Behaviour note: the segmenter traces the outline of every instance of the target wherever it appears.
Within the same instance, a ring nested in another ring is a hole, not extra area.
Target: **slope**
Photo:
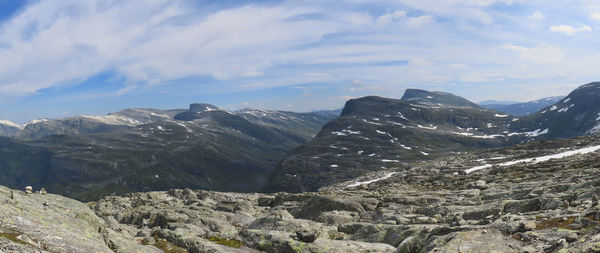
[[[561,96],[554,97],[549,97],[540,99],[533,101],[521,103],[501,104],[480,104],[480,106],[487,109],[494,110],[509,114],[521,116],[534,113],[540,111],[546,107],[550,106],[560,101],[560,100],[565,97]]]
[[[433,158],[452,153],[458,153],[473,149],[503,146],[537,138],[540,133],[511,132],[511,124],[520,119],[515,117],[473,106],[451,95],[452,100],[441,107],[438,102],[421,104],[422,98],[413,96],[409,99],[400,100],[377,97],[367,97],[351,100],[347,102],[340,117],[326,124],[314,140],[292,151],[280,164],[277,174],[273,177],[271,185],[274,190],[301,191],[314,191],[320,187],[340,180],[352,178],[374,170],[380,170],[392,167],[403,167],[406,162]],[[431,96],[427,93],[418,92],[424,96]]]

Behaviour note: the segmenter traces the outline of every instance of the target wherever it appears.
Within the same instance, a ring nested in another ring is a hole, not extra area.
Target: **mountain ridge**
[[[499,104],[490,103],[490,104],[480,104],[481,107],[506,113],[519,116],[522,116],[534,113],[540,111],[546,107],[554,104],[560,101],[565,96],[556,96],[552,97],[547,97],[532,101],[519,103]]]
[[[302,191],[312,191],[340,180],[358,176],[370,171],[384,170],[391,166],[400,168],[408,162],[419,160],[429,160],[437,157],[476,149],[506,146],[535,140],[574,137],[600,132],[600,83],[590,83],[580,87],[561,100],[539,112],[523,116],[515,116],[473,105],[470,101],[452,94],[409,89],[401,99],[395,99],[372,96],[349,100],[344,107],[340,117],[326,124],[314,140],[291,151],[285,159],[280,162],[278,170],[271,183],[274,189],[297,192]]]

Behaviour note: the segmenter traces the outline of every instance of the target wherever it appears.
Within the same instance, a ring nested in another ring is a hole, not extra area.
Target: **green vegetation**
[[[19,233],[6,233],[0,232],[0,237],[6,238],[16,243],[28,245],[30,244],[18,238],[21,234]]]
[[[185,249],[177,246],[171,243],[164,239],[157,239],[155,244],[152,245],[166,253],[187,253],[189,252]]]
[[[239,248],[245,245],[244,244],[244,243],[238,240],[233,239],[223,238],[213,236],[208,238],[209,240],[218,244],[234,248]]]

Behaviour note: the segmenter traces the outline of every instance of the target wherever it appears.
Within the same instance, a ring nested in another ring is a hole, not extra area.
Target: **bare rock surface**
[[[234,193],[184,189],[173,189],[169,191],[134,193],[106,197],[87,204],[52,194],[27,193],[0,187],[0,252],[280,252],[598,252],[600,248],[600,152],[572,155],[538,162],[534,160],[508,165],[497,165],[510,161],[543,156],[588,147],[600,145],[600,137],[587,137],[525,144],[513,147],[445,157],[429,162],[412,163],[386,177],[377,174],[361,179],[370,183],[347,182],[329,186],[318,192],[261,194],[255,193]],[[492,165],[470,173],[464,171],[485,164]]]

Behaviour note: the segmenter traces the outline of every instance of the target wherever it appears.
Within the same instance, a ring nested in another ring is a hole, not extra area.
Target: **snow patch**
[[[366,181],[362,181],[351,184],[347,186],[346,187],[346,188],[350,188],[355,187],[362,185],[367,185],[371,183],[387,179],[391,177],[395,174],[396,174],[395,172],[391,172],[379,178],[374,179]]]
[[[508,117],[508,115],[500,114],[496,114],[493,116],[501,118]]]
[[[35,124],[50,121],[47,119],[35,119],[31,121],[30,121],[25,124],[25,126],[32,124]]]
[[[365,119],[362,119],[363,122],[370,124],[382,126],[384,124],[369,121]]]
[[[573,104],[570,105],[559,110],[557,111],[560,112],[566,112],[575,105]]]
[[[537,157],[517,160],[498,164],[494,164],[497,166],[510,166],[521,163],[533,163],[533,164],[547,161],[553,159],[558,159],[575,155],[593,153],[600,149],[600,145],[596,146],[588,147],[560,153],[556,154]],[[478,166],[465,170],[465,173],[469,174],[470,173],[483,169],[492,167],[493,165],[488,164],[484,165]]]
[[[24,127],[24,126],[10,121],[4,120],[0,120],[0,124],[5,125],[16,128],[21,129],[25,128]]]
[[[409,120],[400,112],[398,112],[396,113],[400,116],[399,117],[405,120]]]
[[[105,124],[112,125],[120,125],[137,126],[142,124],[143,123],[139,121],[128,117],[118,115],[96,116],[92,116],[82,115],[82,117],[95,120]]]
[[[507,134],[507,136],[521,135],[525,135],[528,137],[535,137],[540,135],[547,134],[548,133],[548,129],[540,130],[542,129],[538,129],[533,131],[527,132],[516,132]]]
[[[401,147],[407,150],[412,150],[412,148],[403,144],[400,144]]]
[[[431,125],[428,127],[419,125],[418,123],[417,126],[417,127],[425,129],[434,130],[436,130],[438,126]]]

